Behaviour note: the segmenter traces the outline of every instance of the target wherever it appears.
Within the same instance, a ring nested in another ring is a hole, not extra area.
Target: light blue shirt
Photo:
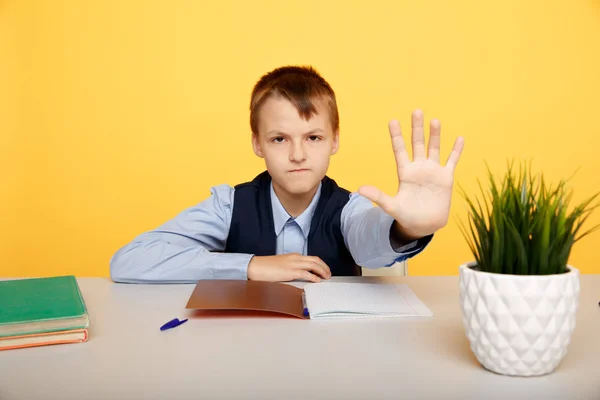
[[[200,203],[182,212],[156,229],[142,234],[116,252],[110,262],[111,277],[115,282],[134,283],[193,283],[203,279],[247,279],[247,267],[254,254],[223,253],[229,233],[233,208],[235,189],[227,184],[211,187],[211,196]],[[359,266],[370,268],[386,267],[414,256],[423,250],[431,240],[431,236],[402,246],[394,245],[390,242],[390,229],[394,219],[358,193],[350,193],[350,199],[341,212],[341,229],[346,246]],[[311,223],[321,192],[320,185],[308,208],[294,219],[289,215],[277,197],[271,184],[270,192],[275,231],[277,238],[276,251],[277,255],[296,252],[307,256],[307,240]]]

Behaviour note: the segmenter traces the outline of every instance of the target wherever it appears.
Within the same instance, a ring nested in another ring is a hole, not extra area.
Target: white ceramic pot
[[[580,293],[579,270],[568,265],[568,272],[563,274],[537,276],[527,275],[511,275],[482,272],[475,269],[476,263],[470,262],[460,266],[460,305],[462,310],[463,322],[471,348],[479,362],[487,369],[500,374],[519,376],[535,376],[550,373],[557,367],[566,354],[575,325]]]

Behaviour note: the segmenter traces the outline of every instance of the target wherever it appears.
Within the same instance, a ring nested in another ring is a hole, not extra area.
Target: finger
[[[412,114],[412,138],[413,160],[421,160],[426,158],[425,142],[424,135],[424,129],[423,125],[424,121],[424,116],[422,110],[415,110]]]
[[[304,280],[311,282],[317,283],[321,281],[321,279],[317,276],[313,274],[306,270],[296,270],[295,277],[295,279],[299,279]]]
[[[458,137],[455,142],[452,151],[449,156],[446,165],[446,167],[451,169],[453,172],[459,160],[459,159],[464,147],[464,138],[462,137]]]
[[[331,276],[331,271],[329,267],[321,258],[314,256],[309,256],[309,258],[311,261],[316,263],[322,267],[326,273],[326,276],[322,276],[328,280]]]
[[[307,260],[310,262],[315,266],[317,266],[313,270],[313,272],[315,272],[324,279],[328,279],[331,278],[331,270],[330,270],[328,265],[323,262],[319,257],[311,257]]]
[[[371,186],[363,186],[358,189],[359,194],[363,196],[371,201],[375,203],[385,211],[391,210],[393,205],[393,198],[381,191],[375,187]]]
[[[389,124],[388,128],[390,133],[395,159],[398,170],[403,168],[410,163],[410,159],[406,149],[403,137],[401,132],[401,128],[397,120],[392,120]]]
[[[327,279],[329,278],[329,274],[326,268],[319,264],[315,262],[311,259],[313,257],[303,257],[303,260],[297,264],[297,268],[306,270],[310,271],[315,274],[322,278]]]
[[[430,135],[428,147],[428,158],[438,163],[440,162],[441,135],[441,123],[435,119],[430,122]]]

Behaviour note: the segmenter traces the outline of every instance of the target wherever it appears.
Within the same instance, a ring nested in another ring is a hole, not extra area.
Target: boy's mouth
[[[300,169],[295,169],[288,171],[291,173],[298,173],[305,172],[309,171],[309,169],[303,168],[298,168]]]

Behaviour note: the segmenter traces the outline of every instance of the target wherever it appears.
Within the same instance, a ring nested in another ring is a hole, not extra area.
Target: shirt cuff
[[[404,245],[398,245],[400,244],[394,242],[392,233],[391,232],[391,226],[390,228],[390,234],[389,232],[391,246],[395,252],[400,253],[406,252],[412,249],[417,245],[418,241],[418,239]]]
[[[425,249],[425,248],[433,238],[433,234],[420,238],[402,246],[398,246],[396,243],[392,243],[391,232],[392,225],[394,221],[393,217],[382,211],[380,217],[379,225],[378,244],[380,255],[380,260],[382,260],[385,267],[391,266],[397,262],[401,262],[416,255]]]
[[[248,280],[247,272],[249,263],[254,256],[253,254],[231,253],[217,254],[224,257],[217,257],[213,260],[213,264],[209,270],[211,275],[211,279],[218,279],[225,280],[229,279],[234,280]]]

